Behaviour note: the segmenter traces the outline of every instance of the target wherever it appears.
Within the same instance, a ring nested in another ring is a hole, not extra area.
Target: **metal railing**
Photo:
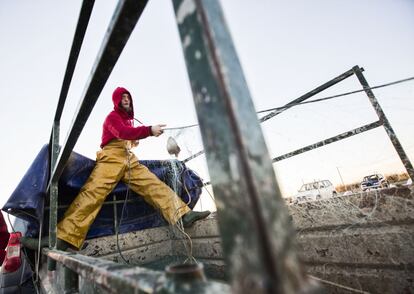
[[[279,156],[273,158],[272,161],[274,163],[327,145],[376,128],[383,126],[395,150],[406,170],[409,177],[413,180],[414,178],[414,170],[411,162],[392,127],[385,114],[362,73],[365,69],[355,66],[353,68],[336,77],[320,86],[280,107],[275,108],[268,114],[259,119],[259,122],[262,123],[297,105],[322,101],[328,98],[325,98],[307,101],[315,95],[354,75],[355,74],[363,87],[363,89],[339,95],[335,95],[329,98],[338,97],[344,95],[352,94],[363,91],[366,93],[379,119],[379,120],[348,131],[306,146]],[[204,150],[198,152],[185,159],[184,162],[187,162],[205,153]],[[212,183],[206,181],[203,185],[208,185]],[[412,78],[403,80],[397,82],[412,80]]]
[[[104,86],[146,5],[147,1],[123,0],[119,1],[111,20],[92,70],[76,112],[65,141],[60,150],[59,143],[60,120],[71,81],[92,11],[94,4],[94,0],[84,0],[81,9],[69,57],[53,124],[50,142],[49,146],[50,150],[50,167],[51,173],[47,191],[49,195],[50,208],[49,215],[49,247],[56,249],[57,206],[58,200],[58,180],[89,116]],[[53,270],[57,267],[54,261],[49,259],[49,270]]]
[[[71,82],[78,58],[90,18],[94,4],[94,0],[89,1],[83,1],[70,53],[61,89],[53,123],[49,145],[50,166],[51,178],[52,180],[54,177],[54,171],[59,153],[60,120]],[[49,247],[55,247],[56,241],[57,208],[58,186],[58,180],[50,181],[50,188],[49,192],[50,198],[50,202],[49,239]],[[53,268],[54,264],[50,263],[49,267]]]
[[[368,124],[340,134],[336,136],[323,140],[277,157],[273,158],[271,162],[277,162],[302,153],[313,150],[315,149],[347,138],[373,129],[378,127],[383,126],[394,148],[406,170],[409,176],[413,181],[414,177],[414,169],[396,134],[386,116],[379,103],[368,84],[363,74],[364,69],[357,66],[355,66],[347,72],[299,98],[294,100],[289,103],[281,110],[277,110],[263,117],[260,121],[264,121],[276,115],[289,108],[289,105],[293,106],[310,98],[316,94],[341,81],[355,74],[357,77],[368,97],[371,104],[376,112],[379,119],[378,121]]]

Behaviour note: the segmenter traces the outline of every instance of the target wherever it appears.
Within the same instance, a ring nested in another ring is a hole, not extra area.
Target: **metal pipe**
[[[93,0],[84,0],[81,8],[80,13],[71,48],[61,89],[57,107],[55,115],[54,121],[60,121],[66,99],[75,68],[81,48],[88,25],[95,1]]]
[[[106,201],[101,205],[110,205],[121,204],[125,203],[125,201],[126,200],[118,200],[114,201]],[[71,205],[67,204],[69,205],[58,205],[57,209],[64,209],[69,207]],[[129,199],[128,201],[127,199],[126,203],[131,203],[139,201],[136,199]],[[49,210],[51,208],[47,206],[46,205],[45,210]]]
[[[299,149],[274,158],[273,157],[272,162],[277,162],[305,152],[310,151],[315,149],[344,139],[361,133],[382,126],[382,122],[380,121],[376,121],[376,122],[362,126],[346,132],[342,133],[338,135],[318,142]]]
[[[334,85],[340,82],[353,75],[354,73],[353,69],[350,69],[331,80],[316,88],[291,101],[259,119],[259,122],[263,122],[268,120],[274,117],[288,109],[304,101]],[[183,162],[187,162],[203,154],[206,151],[202,150],[198,152],[183,160]]]
[[[260,119],[260,122],[263,122],[271,118],[292,107],[301,102],[306,100],[315,95],[340,82],[353,75],[354,73],[353,69],[351,69],[329,81],[305,94],[291,101],[283,106],[284,110],[276,110],[266,115]]]
[[[396,134],[386,116],[374,94],[364,76],[362,72],[364,70],[358,66],[354,66],[353,69],[359,81],[363,87],[374,109],[383,125],[385,130],[395,149],[407,172],[412,181],[414,180],[414,169],[412,164],[402,146]]]

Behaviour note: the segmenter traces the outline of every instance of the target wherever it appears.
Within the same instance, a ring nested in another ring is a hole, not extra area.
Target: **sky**
[[[365,69],[364,75],[371,86],[377,85],[414,76],[414,0],[364,0],[332,1],[324,0],[272,1],[222,0],[221,4],[257,111],[283,105],[357,65]],[[0,5],[0,83],[1,95],[0,122],[2,137],[0,148],[0,206],[5,203],[44,144],[48,142],[69,53],[82,1],[22,1],[1,0]],[[130,90],[133,96],[136,117],[146,125],[165,123],[169,127],[177,127],[197,123],[196,115],[171,1],[150,0],[103,90],[73,151],[94,159],[99,147],[103,120],[112,108],[111,94],[116,87],[123,86]],[[341,176],[345,183],[360,181],[364,175],[375,173],[387,174],[405,171],[383,128],[379,128],[274,164],[275,172],[284,197],[292,196],[304,182],[327,179],[335,185],[341,184]],[[260,125],[269,150],[269,159],[377,120],[376,115],[365,94],[361,93],[328,101],[295,107]],[[60,143],[64,142],[115,7],[117,1],[96,1],[62,117]],[[373,91],[409,157],[414,162],[414,105],[414,81]],[[167,132],[161,137],[144,139],[135,151],[139,159],[171,159],[165,147],[168,136],[174,136],[182,150],[178,158],[182,160],[203,149],[198,127],[181,132]],[[355,76],[319,94],[315,98],[337,94],[362,88]],[[210,180],[203,155],[186,164],[206,180]],[[197,209],[213,208],[209,193],[203,192],[202,199]]]

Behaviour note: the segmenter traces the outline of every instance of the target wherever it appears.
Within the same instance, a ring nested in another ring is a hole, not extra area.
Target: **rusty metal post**
[[[50,207],[49,216],[49,248],[55,248],[56,244],[57,227],[58,195],[58,181],[56,180],[51,183],[51,186],[49,192],[49,203]],[[50,172],[52,172],[56,164],[57,159],[59,154],[59,141],[60,125],[59,121],[55,121],[53,125],[52,132],[52,143],[50,147]],[[56,269],[56,262],[48,257],[48,270],[52,271]]]
[[[414,170],[413,166],[403,148],[398,138],[380,105],[374,94],[370,88],[362,72],[364,70],[358,66],[354,66],[353,69],[359,81],[363,87],[372,105],[384,127],[385,130],[393,145],[405,168],[411,180],[414,180]]]
[[[354,129],[340,134],[336,136],[323,140],[296,150],[274,158],[273,157],[272,162],[277,162],[297,155],[305,152],[313,150],[344,139],[373,129],[382,126],[382,121],[377,121]]]
[[[237,54],[235,49],[220,6],[217,0],[173,0],[181,40],[206,154],[207,161],[217,204],[222,243],[232,287],[233,293],[297,293],[304,290],[306,278],[298,261],[295,249],[295,233],[278,186],[270,158]]]

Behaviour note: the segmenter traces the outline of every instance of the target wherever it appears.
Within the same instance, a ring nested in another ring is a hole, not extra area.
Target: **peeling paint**
[[[189,46],[191,45],[191,37],[190,35],[186,35],[183,42],[183,48],[185,49]]]
[[[229,155],[229,163],[231,175],[234,181],[239,181],[240,179],[240,175],[238,165],[238,158],[236,154],[232,153],[230,154]]]
[[[209,95],[205,95],[203,100],[205,104],[206,103],[210,103],[211,101],[211,97]]]
[[[194,0],[184,0],[179,7],[176,13],[176,17],[178,24],[182,24],[184,22],[185,18],[192,14],[196,11],[196,6]]]

